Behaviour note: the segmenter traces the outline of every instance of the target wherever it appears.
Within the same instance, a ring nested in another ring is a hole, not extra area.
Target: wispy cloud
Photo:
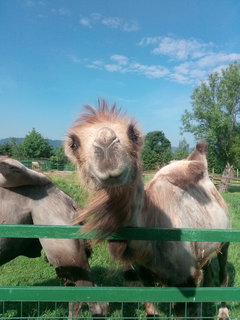
[[[149,78],[161,78],[165,76],[169,73],[168,69],[163,66],[159,65],[148,65],[142,64],[136,61],[134,61],[125,56],[117,54],[110,56],[109,60],[106,62],[107,61],[97,60],[93,61],[86,66],[89,68],[94,68],[102,70],[105,70],[109,72],[132,73],[143,75]]]
[[[81,63],[82,61],[77,55],[73,54],[68,54],[67,56],[70,61],[74,63]]]
[[[92,28],[92,26],[90,20],[87,18],[81,18],[79,22],[81,22],[79,23],[85,27]]]
[[[220,64],[226,63],[228,64],[229,62],[236,61],[240,59],[240,54],[236,53],[232,53],[228,54],[224,53],[219,52],[221,53],[211,53],[206,55],[197,61],[197,66],[203,68],[210,67],[214,67]]]
[[[150,54],[161,57],[167,57],[170,71],[168,78],[179,83],[194,83],[198,81],[206,79],[208,74],[212,72],[219,71],[232,62],[240,60],[240,53],[224,53],[217,50],[217,47],[212,42],[206,43],[193,38],[187,39],[180,39],[173,36],[168,36],[166,37],[146,37],[140,40],[141,41],[137,44],[142,47],[151,47]]]
[[[57,8],[55,8],[51,10],[51,12],[57,15],[62,16],[69,16],[71,15],[71,11],[67,8],[62,7],[60,8],[55,9]]]
[[[148,37],[141,40],[138,45],[145,48],[151,46],[150,56],[149,61],[154,55],[154,60],[159,59],[159,63],[151,64],[142,63],[136,59],[131,58],[121,54],[114,54],[107,58],[103,59],[96,59],[91,61],[88,59],[80,59],[76,56],[72,55],[69,59],[75,63],[82,63],[82,65],[88,68],[102,70],[113,73],[132,74],[138,74],[153,79],[158,79],[162,78],[179,83],[186,84],[193,84],[197,82],[205,80],[210,73],[219,71],[234,61],[240,61],[240,53],[225,53],[218,51],[216,46],[212,43],[204,43],[196,39],[177,39],[173,37]],[[94,19],[99,21],[102,17],[95,13]],[[115,22],[111,21],[112,26],[114,23],[117,27],[118,21],[117,19]],[[167,58],[167,61],[161,57]]]
[[[190,38],[192,39],[178,39],[174,37],[147,37],[142,39],[139,43],[140,46],[153,46],[152,53],[158,55],[165,55],[173,59],[182,60],[199,58],[203,56],[213,47],[213,43],[203,43],[196,39]]]
[[[27,7],[38,7],[45,6],[45,1],[41,0],[25,0],[25,3]]]
[[[113,55],[109,58],[114,61],[120,65],[127,65],[129,61],[129,60],[126,56],[115,54],[117,55]]]
[[[135,20],[127,20],[120,17],[118,17],[104,16],[99,13],[93,13],[89,16],[85,17],[81,17],[79,21],[80,24],[85,27],[91,28],[99,24],[114,29],[118,29],[127,32],[131,32],[138,31],[140,28],[138,22]]]
[[[101,19],[101,23],[104,25],[108,26],[112,28],[119,28],[121,24],[121,19],[117,17],[109,17]]]

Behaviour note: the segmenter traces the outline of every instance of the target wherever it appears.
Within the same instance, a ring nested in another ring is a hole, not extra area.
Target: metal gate
[[[111,319],[145,319],[144,312],[141,311],[141,303],[150,301],[157,304],[163,304],[167,315],[156,317],[159,319],[176,319],[172,314],[172,302],[185,302],[186,310],[189,303],[197,302],[201,303],[215,303],[215,310],[221,302],[230,303],[231,311],[231,319],[240,319],[240,314],[235,313],[234,308],[240,305],[240,287],[235,287],[183,288],[141,287],[53,287],[48,286],[46,287],[0,287],[0,319],[66,319],[66,302],[73,301],[96,302],[106,302],[118,304],[118,312],[113,313],[106,318]],[[219,242],[240,242],[240,230],[213,230],[191,229],[169,229],[147,228],[122,228],[112,235],[109,239],[114,240],[149,240],[172,241],[196,241]],[[97,237],[95,233],[82,234],[80,226],[60,226],[0,225],[0,237],[17,238],[79,238],[92,239]],[[41,314],[41,303],[48,303],[56,306],[60,305],[60,310],[62,305],[62,314],[54,315],[50,313]],[[131,315],[127,314],[126,309],[130,310],[129,303],[135,304],[134,310],[135,314]],[[217,318],[217,310],[214,316],[203,315],[200,319],[212,319]],[[83,319],[91,318],[91,314],[82,312],[84,313],[78,318]],[[30,310],[35,309],[34,313],[25,314],[24,307]],[[13,304],[15,304],[18,311],[14,312]],[[8,309],[10,304],[12,313]]]

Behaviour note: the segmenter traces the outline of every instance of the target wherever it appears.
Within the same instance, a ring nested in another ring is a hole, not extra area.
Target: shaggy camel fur
[[[69,225],[76,216],[78,208],[77,204],[67,195],[52,184],[48,177],[42,174],[29,169],[16,160],[5,157],[0,157],[0,224],[27,224],[50,225]],[[57,275],[64,280],[65,285],[70,286],[93,286],[88,259],[91,249],[88,243],[84,240],[70,239],[48,239],[0,238],[0,266],[20,255],[22,255],[32,258],[40,256],[42,247],[45,250],[48,261],[56,270]],[[105,304],[91,303],[90,308],[93,315],[101,315],[106,312]],[[69,303],[69,319],[78,315],[83,303]]]
[[[195,150],[187,159],[173,162],[159,170],[151,181],[144,188],[141,175],[141,162],[140,155],[143,142],[142,135],[135,122],[126,116],[121,114],[115,105],[110,108],[104,100],[99,102],[98,110],[90,106],[84,106],[87,112],[81,115],[70,129],[65,144],[65,151],[68,156],[76,165],[88,188],[96,190],[94,200],[81,212],[75,221],[79,222],[90,217],[85,227],[86,232],[92,229],[98,230],[104,238],[121,227],[195,228],[214,229],[221,229],[230,228],[230,221],[227,206],[209,178],[206,159],[207,145],[203,141],[197,144]],[[127,281],[135,280],[136,273],[143,284],[148,286],[157,283],[170,286],[195,286],[199,285],[204,275],[203,285],[208,285],[211,277],[211,266],[210,261],[213,254],[217,252],[220,265],[220,285],[225,285],[227,281],[226,267],[228,243],[155,241],[119,241],[108,243],[111,254],[133,268],[125,273]],[[182,304],[176,304],[176,316],[183,316]],[[198,311],[194,303],[195,310],[190,310],[190,316],[195,317]],[[155,312],[151,306],[146,312],[150,314]]]

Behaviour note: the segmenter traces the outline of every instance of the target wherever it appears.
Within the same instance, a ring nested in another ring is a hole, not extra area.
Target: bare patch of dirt
[[[72,175],[74,172],[75,171],[47,171],[49,172],[44,172],[45,175],[52,176],[64,177]]]

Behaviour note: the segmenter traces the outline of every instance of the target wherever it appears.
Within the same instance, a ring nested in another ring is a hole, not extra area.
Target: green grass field
[[[62,285],[61,281],[57,278],[54,270],[44,259],[44,252],[40,258],[31,259],[23,257],[19,257],[12,261],[0,267],[0,286],[21,286]],[[5,302],[0,304],[0,319],[31,319],[31,317],[44,317],[44,319],[60,319],[67,316],[67,304],[57,303],[15,303]],[[93,274],[94,280],[99,286],[123,286],[123,280],[119,266],[116,262],[112,261],[108,254],[106,243],[103,243],[95,247],[90,262]],[[58,176],[53,176],[52,179],[55,184],[64,191],[70,195],[81,205],[86,204],[87,193],[78,187],[77,182],[76,175],[72,174],[63,178]],[[240,251],[238,242],[230,245],[228,266],[229,278],[229,286],[240,286],[240,262],[239,255]],[[235,187],[223,195],[229,206],[232,219],[233,228],[240,229],[240,190]],[[110,305],[110,319],[119,318],[121,314],[134,316],[140,319],[145,319],[144,313],[142,305],[132,304],[128,303],[123,306],[119,303]],[[212,319],[216,314],[217,304],[210,303],[202,307],[208,319]],[[233,303],[230,305],[231,311],[231,316],[235,319],[240,316],[240,298],[238,303]],[[168,304],[161,304],[161,315],[164,319],[171,314],[171,306]],[[83,314],[85,320],[89,314],[86,309]],[[215,271],[217,273],[217,264],[214,259]],[[218,285],[217,276],[215,280],[215,285]],[[171,316],[170,319],[175,319]]]

